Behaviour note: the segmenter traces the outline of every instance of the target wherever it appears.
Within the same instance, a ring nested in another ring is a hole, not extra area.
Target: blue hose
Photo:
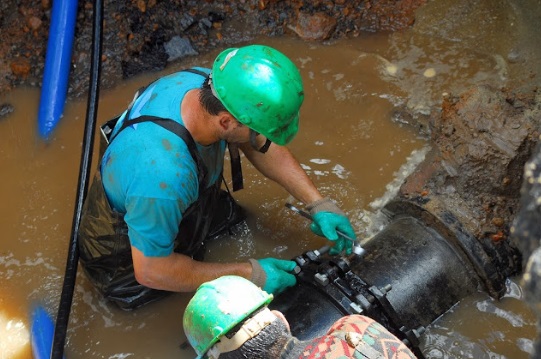
[[[54,328],[54,323],[53,321],[43,306],[36,306],[32,312],[31,341],[33,359],[48,359],[50,356],[53,342]]]
[[[38,115],[38,127],[39,135],[44,139],[48,139],[50,134],[56,126],[63,113],[66,99],[72,52],[76,20],[77,8],[77,0],[58,0],[53,1],[51,21],[45,61],[45,66],[42,85]]]

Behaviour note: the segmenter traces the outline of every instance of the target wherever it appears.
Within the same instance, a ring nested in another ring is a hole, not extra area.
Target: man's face
[[[227,141],[233,143],[245,143],[250,141],[251,132],[252,132],[248,126],[244,125],[235,119],[235,122],[228,134],[228,138]],[[265,145],[267,138],[263,135],[256,132],[255,139],[255,143],[252,144],[255,149],[258,149]]]
[[[225,138],[226,141],[232,143],[244,143],[249,142],[250,138],[250,129],[246,126],[239,122],[235,118],[231,121],[233,122],[229,129],[227,130]]]

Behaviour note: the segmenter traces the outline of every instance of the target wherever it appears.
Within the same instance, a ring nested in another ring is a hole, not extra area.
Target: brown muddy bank
[[[276,36],[295,33],[304,38],[317,41],[331,38],[335,39],[347,36],[358,36],[361,31],[400,30],[414,23],[414,10],[423,4],[425,0],[301,1],[252,0],[238,1],[164,1],[148,0],[116,1],[105,0],[104,5],[103,52],[101,88],[111,88],[120,81],[141,73],[162,70],[171,62],[183,57],[204,53],[211,49],[250,40],[259,35]],[[39,86],[42,79],[51,14],[52,1],[9,0],[0,3],[0,28],[2,35],[0,46],[0,94],[20,85]],[[69,86],[69,97],[78,97],[85,93],[88,84],[92,35],[93,1],[79,1]]]

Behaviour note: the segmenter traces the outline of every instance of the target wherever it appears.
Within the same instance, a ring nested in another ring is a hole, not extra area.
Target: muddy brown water
[[[301,129],[291,147],[303,166],[323,193],[334,198],[349,215],[360,237],[368,237],[382,225],[375,214],[384,202],[393,195],[401,181],[423,157],[428,143],[413,129],[396,120],[395,109],[405,106],[420,113],[438,105],[444,92],[464,89],[480,81],[502,84],[506,81],[500,60],[492,55],[460,48],[460,44],[405,32],[401,34],[365,34],[361,37],[329,44],[309,44],[291,38],[261,39],[256,41],[276,47],[291,57],[300,68],[306,86],[306,99],[301,112]],[[28,314],[34,304],[44,305],[55,317],[59,299],[72,223],[87,101],[70,102],[53,138],[47,144],[35,136],[39,89],[19,88],[0,100],[14,104],[14,114],[0,120],[0,163],[2,174],[0,217],[2,236],[0,251],[0,358],[31,358]],[[174,294],[159,302],[133,312],[124,312],[102,300],[79,270],[67,337],[66,358],[191,358],[195,356],[191,348],[183,348],[182,312],[191,294]],[[423,337],[423,349],[428,358],[527,358],[535,332],[535,319],[521,299],[521,291],[517,281],[509,281],[507,295],[498,302],[481,293],[465,299],[430,327]],[[292,199],[279,187],[260,175],[244,160],[245,188],[235,196],[249,212],[248,226],[237,235],[210,244],[207,260],[229,261],[268,256],[291,258],[307,250],[321,247],[326,241],[312,235],[305,220],[291,213],[283,205]],[[161,75],[192,65],[210,66],[215,52],[186,61],[163,72],[139,77],[100,94],[98,121],[102,123],[125,108],[136,89]],[[93,170],[98,159],[96,141]]]

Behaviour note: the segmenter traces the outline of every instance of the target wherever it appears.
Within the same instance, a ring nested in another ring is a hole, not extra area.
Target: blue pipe
[[[45,66],[38,115],[38,127],[39,135],[44,139],[48,139],[50,134],[56,126],[63,113],[66,99],[68,82],[71,63],[71,59],[74,36],[77,10],[77,0],[53,0],[52,13],[46,55]]]
[[[54,327],[54,323],[52,319],[44,308],[43,306],[37,306],[32,310],[31,327],[31,342],[33,359],[49,359],[53,343]]]

